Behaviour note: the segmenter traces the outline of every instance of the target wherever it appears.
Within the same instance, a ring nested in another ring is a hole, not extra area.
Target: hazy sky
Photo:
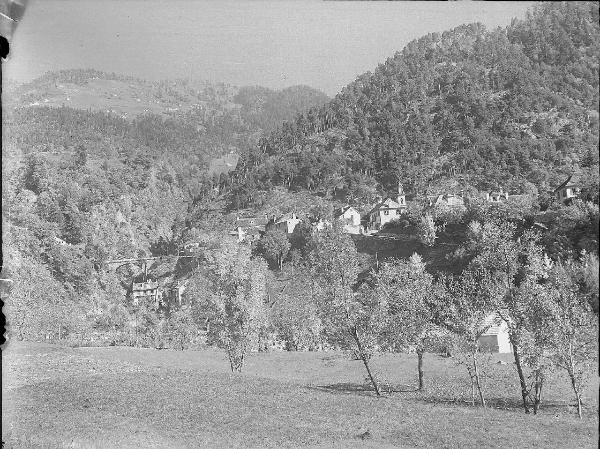
[[[311,0],[284,0],[272,1],[250,0],[30,0],[25,16],[15,34],[10,59],[3,68],[7,78],[26,82],[49,70],[72,68],[93,68],[151,79],[190,77],[239,85],[260,85],[277,88],[298,84],[310,85],[333,95],[363,72],[371,70],[401,49],[411,40],[431,32],[440,32],[462,24],[479,21],[489,29],[509,24],[513,17],[522,17],[532,2],[342,2]]]

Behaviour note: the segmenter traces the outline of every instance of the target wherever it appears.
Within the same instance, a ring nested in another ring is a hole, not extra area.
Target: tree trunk
[[[381,396],[379,387],[376,380],[373,376],[370,369],[367,358],[365,356],[361,351],[361,358],[366,369],[369,377],[374,388],[375,392],[378,397]]]
[[[424,351],[420,350],[417,350],[418,362],[418,375],[419,383],[418,390],[423,390],[424,388],[424,382],[423,363],[423,359]]]
[[[521,389],[522,400],[524,409],[526,414],[530,413],[528,406],[528,397],[529,395],[525,378],[522,367],[518,346],[515,341],[515,340],[511,335],[510,339],[513,349],[513,353],[515,364],[519,378]]]
[[[582,408],[581,393],[579,388],[578,388],[575,376],[575,372],[573,359],[571,356],[570,363],[570,368],[568,369],[568,373],[570,378],[572,387],[576,397],[577,405],[577,412],[580,419],[582,418]]]
[[[363,349],[356,327],[352,328],[352,335],[357,345],[358,352],[361,359],[366,369],[369,378],[372,384],[376,394],[378,397],[381,396],[380,390],[378,384],[371,371],[369,365],[367,357]]]
[[[473,360],[474,376],[478,392],[481,402],[483,408],[485,409],[486,405],[481,386],[479,371],[477,360],[477,352],[476,350],[473,354]]]
[[[535,375],[534,393],[533,410],[534,416],[538,412],[541,402],[543,382],[543,375],[540,370],[536,370]]]

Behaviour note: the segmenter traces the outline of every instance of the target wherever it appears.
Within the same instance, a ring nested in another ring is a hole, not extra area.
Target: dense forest
[[[194,86],[187,81],[153,82],[90,70],[72,70],[48,74],[28,84],[8,89],[4,112],[2,157],[3,277],[13,281],[12,294],[22,300],[15,313],[29,337],[41,336],[56,317],[66,330],[68,323],[86,325],[115,307],[125,304],[125,294],[142,267],[129,266],[120,271],[104,264],[109,259],[175,254],[189,228],[227,231],[228,220],[221,218],[220,191],[227,181],[223,174],[212,170],[211,162],[224,155],[236,154],[255,144],[263,133],[276,127],[280,117],[291,119],[304,108],[325,103],[328,97],[312,88],[298,86],[277,92],[257,87],[236,88],[221,84],[200,83]],[[190,106],[166,117],[155,113],[144,113],[128,118],[98,110],[27,104],[50,97],[59,85],[75,85],[85,90],[90,82],[97,79],[131,83],[136,88],[135,97],[160,98],[167,102],[186,102]]]
[[[513,193],[547,192],[557,186],[573,171],[581,171],[593,191],[598,187],[598,56],[600,41],[597,3],[549,2],[534,6],[525,20],[514,20],[510,26],[487,31],[481,24],[464,25],[447,32],[430,34],[412,42],[374,70],[361,75],[324,106],[314,108],[281,126],[243,156],[236,172],[231,208],[260,204],[266,192],[277,186],[331,195],[339,192],[350,201],[372,201],[367,195],[374,190],[391,191],[400,180],[410,194],[438,193],[446,189],[485,190],[501,186]]]

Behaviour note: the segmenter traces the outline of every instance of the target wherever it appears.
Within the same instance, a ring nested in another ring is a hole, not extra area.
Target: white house
[[[405,194],[401,185],[398,185],[398,192],[396,198],[389,197],[384,200],[377,203],[368,214],[368,228],[372,230],[379,230],[386,224],[400,217],[399,216],[407,211],[407,207],[406,203]]]
[[[570,175],[563,183],[554,190],[554,193],[558,200],[566,203],[567,202],[572,201],[573,198],[577,197],[580,193],[581,185],[580,187],[579,177],[576,175]]]
[[[296,215],[295,213],[289,213],[283,215],[277,219],[274,220],[273,226],[277,229],[279,229],[289,234],[293,233],[295,228],[301,221]]]
[[[485,319],[483,325],[483,326],[488,328],[479,338],[479,343],[481,350],[489,352],[500,353],[512,353],[512,346],[509,339],[508,328],[507,323],[496,314],[492,314]]]
[[[334,217],[343,223],[343,229],[345,233],[354,234],[362,234],[361,215],[357,210],[350,206],[346,206],[334,213]]]

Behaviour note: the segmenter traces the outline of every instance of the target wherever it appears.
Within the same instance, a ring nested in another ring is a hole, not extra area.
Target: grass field
[[[427,392],[414,392],[416,359],[411,355],[385,355],[372,361],[380,377],[394,392],[377,399],[362,381],[365,377],[361,363],[340,352],[308,353],[271,352],[250,354],[242,374],[230,374],[225,354],[216,350],[176,351],[114,347],[104,348],[67,348],[43,344],[15,343],[2,353],[3,373],[3,439],[6,448],[179,448],[296,447],[319,448],[485,448],[500,447],[531,448],[598,447],[598,378],[594,377],[585,400],[584,420],[577,419],[564,378],[554,378],[549,386],[541,415],[525,416],[519,408],[514,369],[505,355],[495,356],[487,368],[488,374],[484,387],[491,406],[487,411],[469,405],[470,387],[463,368],[450,359],[428,354],[425,359]]]

